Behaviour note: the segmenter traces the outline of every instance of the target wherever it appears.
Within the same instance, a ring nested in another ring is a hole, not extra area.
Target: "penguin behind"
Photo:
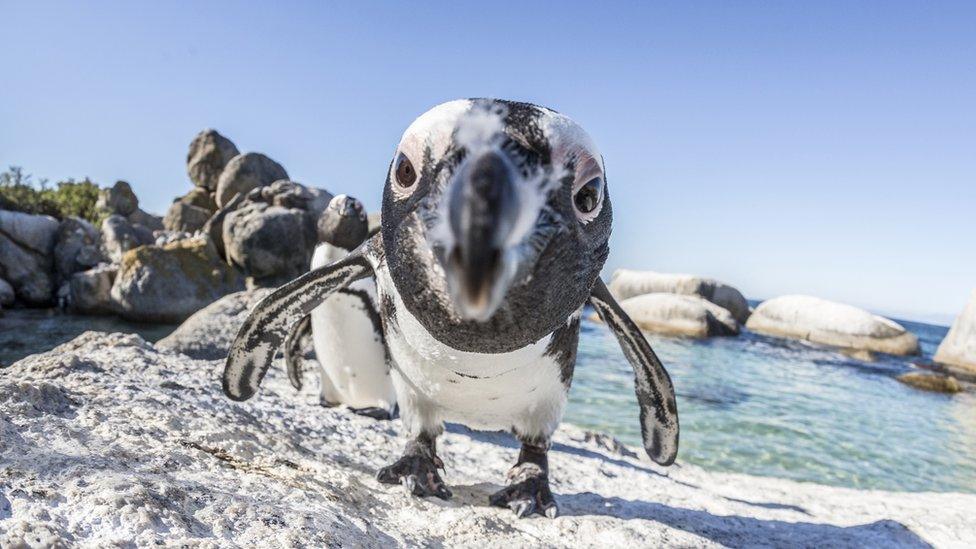
[[[376,286],[373,278],[369,277],[351,284],[317,307],[297,324],[286,341],[284,352],[289,378],[297,390],[302,388],[301,342],[309,331],[320,368],[320,402],[325,406],[347,405],[354,413],[380,419],[391,419],[395,410],[396,398],[390,375],[390,371],[381,323],[376,306]],[[369,230],[367,217],[361,201],[346,195],[336,195],[318,220],[319,245],[315,248],[311,262],[311,270],[317,269],[342,259],[366,240]]]
[[[431,109],[407,128],[394,152],[384,188],[381,231],[343,259],[313,271],[277,289],[251,311],[229,353],[222,383],[226,395],[240,401],[253,396],[290,327],[309,311],[357,281],[375,278],[401,418],[410,438],[401,458],[378,472],[380,482],[404,484],[415,496],[452,497],[440,473],[445,464],[437,453],[437,439],[448,420],[479,429],[504,429],[513,433],[522,446],[508,477],[508,485],[489,497],[490,504],[510,508],[519,518],[535,513],[555,518],[558,506],[549,487],[548,454],[553,433],[561,420],[573,375],[583,306],[590,303],[614,334],[633,370],[644,449],[651,459],[664,466],[674,462],[678,447],[678,413],[671,379],[639,329],[616,302],[598,276],[609,253],[612,213],[603,159],[591,138],[576,122],[548,108],[512,101],[480,99],[452,101]]]

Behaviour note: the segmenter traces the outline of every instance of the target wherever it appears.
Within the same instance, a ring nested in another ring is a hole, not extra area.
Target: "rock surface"
[[[178,201],[207,210],[211,214],[217,210],[217,206],[214,197],[214,193],[201,187],[194,187],[185,195],[177,199]]]
[[[897,380],[910,386],[927,391],[953,394],[961,391],[962,389],[959,383],[954,377],[931,373],[909,372],[898,376]]]
[[[216,202],[219,207],[226,205],[236,194],[249,193],[252,189],[268,185],[276,181],[289,178],[287,173],[281,165],[261,153],[246,153],[234,157],[227,164],[221,173],[216,188]]]
[[[73,274],[69,280],[68,298],[67,305],[74,312],[86,314],[109,314],[115,312],[116,308],[110,293],[118,271],[118,265],[103,264],[93,269]]]
[[[244,290],[243,280],[239,273],[221,261],[208,237],[203,236],[182,240],[162,246],[145,246],[129,251],[122,257],[117,275],[110,294],[121,316],[130,320],[149,322],[172,323],[179,322],[226,294]]]
[[[156,343],[155,347],[160,350],[179,352],[192,358],[211,360],[226,358],[230,347],[249,311],[264,297],[274,291],[269,288],[259,288],[254,290],[234,293],[223,297],[192,315],[173,332]]]
[[[46,305],[52,301],[55,287],[53,272],[54,262],[54,251],[60,222],[49,216],[27,214],[19,212],[0,210],[0,276],[11,284],[18,298],[30,305]]]
[[[210,218],[213,213],[206,209],[178,200],[172,203],[163,221],[163,224],[166,230],[172,231],[193,233],[201,230]]]
[[[311,256],[318,242],[317,221],[333,196],[329,193],[319,189],[310,188],[294,182],[283,180],[269,186],[253,189],[236,209],[226,213],[222,221],[222,240],[227,261],[264,285],[279,285],[307,271]],[[218,213],[211,225],[222,214]]]
[[[237,147],[228,139],[213,129],[208,128],[200,132],[193,140],[190,145],[187,157],[187,168],[188,176],[195,185],[213,192],[217,187],[217,183],[221,173],[229,161],[239,154]]]
[[[136,208],[136,210],[127,216],[127,219],[130,223],[143,226],[151,232],[162,230],[164,229],[162,217],[146,212],[140,208]]]
[[[608,287],[618,300],[624,300],[635,296],[652,293],[667,293],[689,295],[697,295],[715,304],[728,310],[739,323],[745,323],[749,317],[750,309],[747,300],[736,288],[715,280],[686,274],[661,273],[650,271],[637,271],[625,269],[618,269],[612,275]]]
[[[151,232],[145,226],[132,224],[129,220],[121,215],[114,214],[104,219],[101,226],[102,236],[102,244],[106,255],[114,262],[119,262],[125,252],[154,242],[154,238]]]
[[[101,247],[101,235],[98,229],[86,221],[76,217],[69,217],[61,221],[58,231],[57,240],[54,250],[55,269],[61,281],[65,280],[73,274],[96,266],[104,259]]]
[[[581,430],[568,425],[558,430],[550,457],[553,488],[562,513],[558,519],[516,519],[512,511],[487,506],[488,494],[499,488],[518,451],[510,436],[449,426],[439,448],[454,497],[450,501],[414,499],[399,488],[377,483],[374,472],[397,457],[403,446],[400,421],[378,422],[334,408],[319,407],[315,382],[296,395],[279,366],[272,368],[257,398],[238,404],[222,396],[219,381],[220,361],[197,361],[178,354],[161,353],[135,335],[87,333],[51,352],[22,359],[0,375],[0,546],[102,546],[125,545],[384,547],[394,546],[615,547],[681,546],[876,547],[974,546],[976,495],[861,491],[740,475],[712,473],[682,462],[666,471],[612,449]]]
[[[138,208],[138,199],[128,183],[124,181],[118,181],[111,187],[104,188],[99,191],[99,197],[96,204],[97,209],[109,215],[118,215],[127,217],[135,212]]]
[[[919,350],[917,337],[895,322],[852,306],[809,296],[789,295],[768,300],[760,304],[751,315],[746,325],[749,330],[773,336],[804,340],[849,349],[858,349],[900,355],[918,354]]]
[[[659,334],[701,338],[705,337],[735,335],[739,333],[738,323],[729,311],[696,295],[684,295],[665,293],[650,293],[629,298],[621,301],[620,305],[641,329]]]
[[[12,305],[15,299],[15,292],[13,287],[4,279],[0,278],[0,307]]]
[[[945,339],[941,342],[935,355],[934,360],[947,366],[951,370],[964,377],[976,380],[976,338],[976,289],[971,295],[968,303],[962,313],[957,317]]]

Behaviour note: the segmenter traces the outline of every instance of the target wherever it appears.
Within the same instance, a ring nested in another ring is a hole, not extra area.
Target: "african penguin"
[[[448,420],[478,428],[511,430],[523,445],[506,487],[490,497],[491,504],[510,507],[520,517],[536,512],[554,518],[558,509],[549,488],[547,455],[552,435],[562,417],[575,362],[582,308],[589,302],[614,333],[633,369],[645,452],[659,464],[670,465],[677,454],[679,426],[674,392],[669,376],[638,328],[618,305],[598,276],[607,257],[612,215],[603,160],[592,139],[571,119],[547,108],[510,101],[479,99],[453,101],[433,108],[409,125],[394,153],[384,187],[381,231],[343,259],[311,272],[276,290],[254,308],[242,327],[227,358],[222,388],[231,399],[244,400],[254,395],[278,347],[293,324],[327,298],[356,281],[375,276],[384,334],[394,368],[392,377],[404,426],[412,437],[401,458],[378,472],[380,482],[405,484],[414,495],[448,498],[451,494],[437,471],[444,466],[436,452],[436,440]]]
[[[354,282],[317,307],[293,329],[285,344],[284,354],[290,380],[297,389],[301,389],[302,381],[300,361],[302,335],[310,331],[317,360],[320,366],[320,400],[325,406],[346,405],[356,413],[380,419],[391,419],[396,402],[383,335],[382,325],[376,304],[376,283],[372,277]],[[361,202],[346,195],[334,196],[318,221],[319,245],[315,248],[310,268],[314,270],[341,259],[368,237],[368,221]]]

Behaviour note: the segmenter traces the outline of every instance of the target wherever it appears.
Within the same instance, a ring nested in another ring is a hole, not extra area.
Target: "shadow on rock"
[[[638,519],[654,521],[733,547],[749,546],[830,547],[849,547],[854,546],[877,547],[888,546],[929,548],[930,545],[899,522],[885,519],[866,524],[843,527],[827,524],[762,519],[735,515],[715,515],[705,511],[673,507],[663,504],[605,496],[589,493],[556,495],[562,516],[576,516],[599,515],[628,520]]]

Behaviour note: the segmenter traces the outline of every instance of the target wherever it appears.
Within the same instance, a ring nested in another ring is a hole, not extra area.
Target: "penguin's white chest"
[[[375,310],[376,296],[375,283],[371,278],[355,282],[343,291],[336,293],[311,312],[312,336],[317,359],[322,367],[322,396],[325,401],[345,404],[354,408],[377,407],[392,410],[396,400],[387,362],[377,314]],[[315,249],[312,261],[313,269],[341,258],[346,252],[324,243]]]
[[[566,401],[567,389],[562,383],[559,364],[547,352],[551,334],[528,346],[508,353],[480,353],[457,350],[435,339],[407,309],[384,264],[376,269],[380,298],[392,298],[393,318],[387,318],[386,341],[395,366],[394,382],[404,422],[413,430],[447,421],[458,422],[473,428],[515,430],[528,434],[550,434],[558,425]]]

